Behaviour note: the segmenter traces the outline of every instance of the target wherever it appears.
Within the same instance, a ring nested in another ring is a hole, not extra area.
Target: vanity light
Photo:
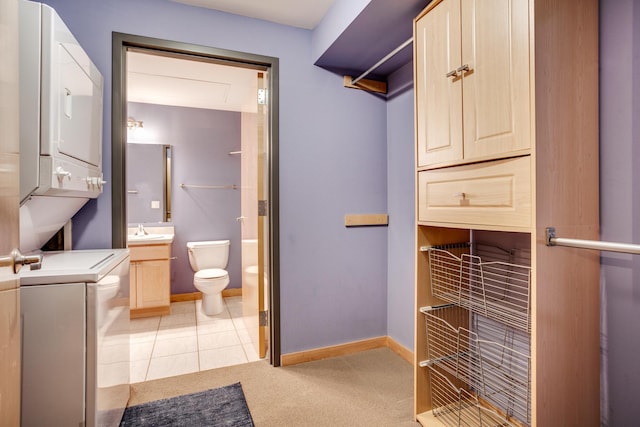
[[[129,117],[127,121],[127,127],[129,130],[133,130],[139,128],[143,128],[143,122],[141,121],[136,121],[134,118],[130,117]]]

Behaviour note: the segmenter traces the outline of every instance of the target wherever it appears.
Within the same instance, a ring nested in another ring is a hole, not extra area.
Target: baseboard
[[[170,306],[166,305],[168,306],[163,306],[143,308],[134,308],[130,309],[130,318],[135,319],[147,317],[157,317],[170,314]]]
[[[170,297],[170,302],[178,302],[193,301],[202,299],[202,292],[191,292],[193,293],[172,294]],[[232,288],[230,289],[225,289],[221,292],[223,297],[227,297],[242,296],[242,288]]]
[[[413,352],[407,349],[388,336],[379,337],[332,346],[281,355],[281,366],[288,366],[313,361],[351,354],[363,351],[386,347],[397,353],[401,357],[409,363],[413,365]]]
[[[193,301],[197,300],[202,299],[202,293],[200,292],[193,292],[193,293],[171,294],[170,299],[171,302],[178,302]]]
[[[229,289],[224,289],[222,292],[223,297],[227,297],[242,296],[242,288],[231,288]]]
[[[414,364],[414,353],[409,349],[405,347],[396,341],[392,337],[387,336],[387,347],[393,351],[406,361],[412,365]]]

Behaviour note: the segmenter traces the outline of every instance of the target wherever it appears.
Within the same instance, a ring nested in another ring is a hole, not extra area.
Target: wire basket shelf
[[[505,416],[483,405],[476,395],[463,388],[457,387],[447,375],[434,366],[429,368],[433,414],[449,426],[462,426],[466,427],[477,426],[481,427],[514,426]]]
[[[445,301],[464,307],[468,310],[527,333],[531,332],[530,309],[530,289],[531,279],[530,252],[522,249],[508,250],[493,246],[479,244],[474,246],[476,254],[469,254],[470,244],[464,243],[443,246],[425,247],[421,250],[428,252],[431,289],[433,295]]]
[[[468,385],[473,392],[505,413],[507,417],[513,417],[526,424],[530,424],[530,365],[529,336],[521,332],[477,315],[470,315],[466,309],[453,305],[446,305],[437,307],[424,307],[419,310],[424,314],[426,325],[427,359],[419,364],[423,367],[435,367]]]

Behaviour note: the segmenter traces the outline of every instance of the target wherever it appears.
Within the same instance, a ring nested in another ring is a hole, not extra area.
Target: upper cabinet
[[[531,147],[531,118],[529,40],[529,6],[527,1],[505,0],[497,1],[443,0],[417,21],[415,35],[417,112],[418,167],[430,168],[528,154]]]

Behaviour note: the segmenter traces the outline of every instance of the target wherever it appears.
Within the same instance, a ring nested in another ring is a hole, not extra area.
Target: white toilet
[[[230,240],[214,241],[187,242],[189,260],[194,273],[194,285],[202,294],[202,307],[205,314],[209,316],[220,314],[224,309],[224,305],[222,297],[222,292],[229,283],[229,278],[228,273],[225,269],[227,265],[229,252]]]

